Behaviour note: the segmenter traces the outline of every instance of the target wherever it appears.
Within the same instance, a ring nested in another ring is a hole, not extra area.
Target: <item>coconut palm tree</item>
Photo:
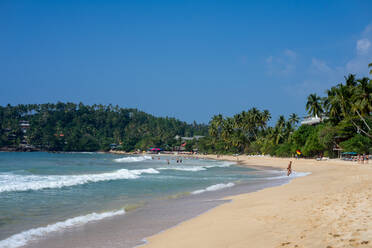
[[[349,74],[348,77],[344,77],[345,79],[346,86],[351,87],[355,87],[357,84],[356,77],[355,79],[355,74]]]
[[[321,98],[314,93],[309,95],[308,98],[306,105],[306,109],[308,112],[310,114],[315,117],[321,117],[321,114],[324,112],[322,106],[321,102]]]
[[[338,121],[340,120],[341,110],[339,99],[337,96],[338,92],[338,88],[336,87],[332,87],[332,88],[326,91],[327,95],[324,100],[323,102],[325,110],[326,110],[330,118],[331,118]]]
[[[296,125],[299,121],[299,116],[297,114],[293,113],[289,116],[288,122],[289,121],[292,125]]]
[[[220,134],[223,121],[223,117],[220,113],[219,115],[215,115],[213,116],[211,122],[210,120],[209,134],[216,139]]]
[[[271,136],[272,139],[274,144],[279,144],[280,142],[284,137],[285,127],[286,121],[283,115],[281,115],[278,120],[275,126],[272,131]]]
[[[222,124],[221,136],[222,138],[225,143],[225,148],[228,149],[231,145],[231,135],[233,134],[234,130],[234,122],[233,118],[228,118],[224,120]]]
[[[352,104],[351,102],[352,109],[360,118],[368,129],[369,130],[371,130],[370,126],[366,123],[365,117],[369,116],[372,111],[372,82],[366,77],[363,78],[358,80],[358,85],[354,89],[352,97],[351,96]]]
[[[363,78],[358,80],[358,85],[355,89],[352,96],[352,100],[354,107],[354,108],[357,112],[359,110],[360,115],[366,116],[367,114],[368,116],[371,111],[372,113],[372,82],[366,77]]]
[[[271,119],[271,115],[269,111],[268,110],[264,110],[262,113],[262,117],[261,115],[262,121],[262,129],[265,131],[267,127],[267,122]]]
[[[372,138],[372,135],[363,129],[355,120],[355,113],[357,113],[360,118],[369,129],[370,129],[364,118],[362,116],[359,111],[359,107],[366,105],[364,104],[359,106],[352,99],[357,98],[359,104],[362,104],[363,100],[363,96],[357,96],[358,93],[356,93],[355,87],[348,87],[347,85],[339,84],[337,87],[336,93],[334,101],[340,108],[342,117],[352,123],[358,131],[360,131],[364,134],[370,138]],[[363,88],[368,88],[363,81],[363,86],[358,85],[362,91]],[[364,89],[367,91],[368,93],[368,89]],[[368,103],[365,104],[368,105]],[[365,96],[368,97],[370,96]]]

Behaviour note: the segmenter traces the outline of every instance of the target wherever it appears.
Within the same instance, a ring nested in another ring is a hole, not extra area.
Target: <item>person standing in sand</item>
[[[292,171],[292,166],[291,168],[292,164],[292,161],[290,161],[287,168],[287,176],[291,175]]]

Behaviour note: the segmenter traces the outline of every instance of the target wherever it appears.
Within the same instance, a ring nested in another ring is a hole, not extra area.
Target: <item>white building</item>
[[[301,121],[301,125],[313,125],[317,124],[321,122],[321,119],[317,116],[313,117],[306,117]]]

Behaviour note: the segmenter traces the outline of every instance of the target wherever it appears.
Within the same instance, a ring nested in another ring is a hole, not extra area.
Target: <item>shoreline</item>
[[[150,204],[146,204],[137,210],[128,212],[124,215],[100,220],[96,223],[92,222],[86,225],[78,226],[67,228],[62,232],[51,233],[44,238],[38,238],[34,241],[30,241],[25,247],[52,247],[54,248],[67,246],[72,247],[102,247],[106,242],[110,242],[112,247],[134,247],[131,246],[136,230],[141,232],[137,232],[136,237],[140,236],[139,241],[148,236],[161,232],[204,213],[224,202],[223,198],[227,196],[260,190],[260,189],[277,185],[282,183],[283,179],[273,180],[275,181],[267,180],[259,181],[248,184],[238,184],[239,186],[226,189],[213,191],[206,194],[196,194],[189,197],[172,197],[160,198]],[[141,236],[143,233],[143,226],[147,229],[145,235]],[[134,223],[142,223],[141,226],[134,227]],[[101,231],[110,229],[110,232]],[[168,216],[166,219],[160,216]],[[166,157],[161,159],[165,161]],[[66,223],[70,223],[68,219]],[[183,208],[183,211],[178,211]]]
[[[299,247],[372,247],[372,164],[359,164],[352,162],[337,160],[320,161],[300,159],[240,156],[223,156],[218,158],[214,155],[198,155],[199,158],[204,158],[239,162],[241,166],[248,166],[273,167],[285,170],[290,159],[293,161],[293,170],[301,172],[312,172],[307,177],[295,178],[286,184],[274,187],[265,188],[260,191],[222,198],[230,201],[210,210],[205,213],[155,235],[146,238],[146,244],[138,247],[150,248],[177,247]]]
[[[199,201],[189,202],[188,206],[195,208],[207,207],[198,214],[186,217],[160,229],[154,229],[141,240],[146,242],[133,247],[189,247],[193,245],[197,247],[318,247],[334,248],[339,247],[371,247],[372,227],[372,164],[358,164],[354,162],[335,160],[319,161],[307,159],[276,158],[266,157],[217,155],[190,155],[180,154],[179,157],[197,157],[202,159],[230,161],[242,166],[266,170],[275,169],[283,170],[287,167],[289,160],[294,161],[292,169],[296,172],[309,172],[313,174],[301,178],[296,177],[281,183],[262,187],[257,186],[256,190],[228,191],[218,197],[203,199]],[[31,243],[26,247],[49,247],[58,248],[69,244],[73,247],[101,247],[109,242],[112,247],[123,247],[123,244],[128,244],[124,234],[133,232],[127,218],[135,219],[140,216],[145,219],[149,217],[143,217],[145,208],[137,212],[129,212],[126,216],[111,218],[82,227],[77,227],[60,234],[57,233],[46,239]],[[179,199],[173,209],[177,212],[181,209],[190,209],[184,205],[186,201]],[[162,205],[158,205],[160,216],[169,214]],[[147,226],[153,226],[154,222],[163,219],[158,217],[148,221]],[[110,232],[101,232],[108,228]]]

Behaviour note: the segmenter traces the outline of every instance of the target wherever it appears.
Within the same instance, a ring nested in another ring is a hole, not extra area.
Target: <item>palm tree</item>
[[[325,110],[326,110],[330,118],[331,118],[338,121],[340,120],[341,110],[341,106],[339,100],[338,102],[339,98],[337,96],[338,92],[338,88],[336,86],[326,91],[327,95],[324,100],[323,102]]]
[[[284,138],[287,140],[293,132],[294,130],[292,123],[289,121],[288,120],[285,124],[284,133]]]
[[[267,122],[271,119],[271,115],[269,111],[268,110],[264,110],[262,113],[261,118],[262,123],[262,127],[263,131],[265,131],[267,127]]]
[[[211,122],[210,120],[209,134],[216,139],[220,134],[223,121],[223,116],[220,114],[218,115],[213,116]]]
[[[352,102],[352,110],[357,113],[357,114],[369,130],[371,130],[364,117],[369,116],[372,111],[372,82],[366,77],[363,78],[358,80],[359,84],[354,89],[353,94],[351,98]]]
[[[293,113],[289,116],[288,122],[289,121],[292,125],[296,125],[299,121],[299,118],[297,114]]]
[[[370,68],[371,66],[371,69],[369,73],[370,74],[372,75],[372,63],[371,63],[367,66]]]
[[[352,100],[354,106],[357,111],[359,110],[360,114],[364,116],[369,115],[370,112],[372,112],[372,82],[366,77],[363,78],[358,80],[359,84],[358,85],[355,89],[353,93]]]
[[[234,118],[234,128],[237,129],[241,129],[243,125],[244,120],[243,117],[245,112],[243,111],[244,112],[234,115],[233,120]]]
[[[231,142],[231,135],[233,134],[234,130],[234,122],[232,118],[228,118],[224,120],[222,124],[221,136],[225,143],[225,147],[227,150],[230,146]]]
[[[350,116],[351,108],[351,104],[350,100],[351,98],[352,92],[348,86],[341,84],[339,84],[336,92],[336,96],[337,100],[336,101],[340,104],[341,114],[346,118]]]
[[[321,98],[314,93],[309,95],[308,98],[306,105],[306,109],[308,112],[310,114],[315,117],[321,117],[321,114],[324,112],[321,103]]]
[[[357,82],[355,78],[355,74],[349,74],[348,77],[343,77],[345,78],[346,86],[351,87],[355,87],[357,84]]]
[[[348,87],[347,85],[339,84],[337,86],[336,93],[334,101],[338,105],[339,105],[341,114],[345,119],[349,121],[355,126],[358,131],[360,131],[370,138],[372,138],[372,135],[364,130],[354,121],[355,117],[352,113],[357,113],[360,118],[364,123],[370,129],[364,118],[363,118],[359,112],[358,107],[353,100],[357,97],[358,103],[362,104],[363,100],[363,96],[357,96],[356,92],[355,87]],[[365,81],[361,84],[365,86],[358,85],[362,93],[364,88],[367,93],[369,87],[365,85]],[[369,105],[371,103],[368,103],[361,105],[358,105],[361,106]],[[368,93],[365,97],[369,97]]]
[[[285,126],[286,122],[284,117],[285,116],[281,115],[278,120],[273,130],[272,131],[272,137],[274,144],[279,144],[282,139],[284,136]]]

